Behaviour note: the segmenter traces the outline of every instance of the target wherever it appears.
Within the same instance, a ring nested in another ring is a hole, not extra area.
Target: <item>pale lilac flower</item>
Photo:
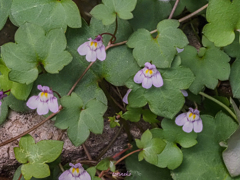
[[[183,126],[182,128],[185,132],[189,133],[193,130],[197,133],[201,132],[203,128],[202,119],[200,118],[199,111],[197,109],[189,108],[189,111],[181,114],[176,117],[175,122],[178,126]]]
[[[128,89],[127,93],[125,94],[123,98],[123,102],[126,104],[128,104],[128,97],[129,93],[133,90],[132,89]]]
[[[70,169],[65,171],[60,175],[59,180],[91,180],[91,178],[88,172],[85,170],[84,169],[80,163],[75,164],[75,165],[71,163],[69,164],[71,167]]]
[[[0,107],[2,104],[1,100],[5,97],[7,97],[7,93],[6,95],[4,91],[0,91]],[[7,90],[7,92],[8,92],[8,91]]]
[[[145,62],[145,67],[137,72],[137,73],[134,77],[134,82],[139,84],[142,83],[142,87],[148,89],[152,87],[153,84],[155,87],[159,87],[163,86],[163,81],[162,77],[160,73],[156,68],[156,66],[148,62],[146,64]]]
[[[182,93],[184,97],[187,97],[188,96],[188,92],[185,90],[181,90]]]
[[[54,113],[55,113],[59,110],[58,106],[58,102],[56,97],[53,95],[53,91],[47,86],[43,86],[39,85],[37,87],[41,92],[37,95],[39,96],[34,96],[30,97],[28,101],[27,102],[27,106],[31,109],[37,109],[37,113],[40,115],[44,115],[48,113],[49,111],[49,110]]]
[[[184,47],[183,49],[177,48],[176,48],[178,53],[182,53],[180,52],[184,51]]]
[[[106,59],[106,52],[105,47],[102,41],[102,36],[100,35],[98,35],[93,41],[92,38],[89,38],[88,41],[79,46],[77,50],[80,55],[86,55],[86,60],[89,62],[93,62],[97,60],[95,59],[100,59],[98,60],[102,61]]]

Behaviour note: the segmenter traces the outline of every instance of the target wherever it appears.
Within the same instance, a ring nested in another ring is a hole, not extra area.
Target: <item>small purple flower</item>
[[[126,104],[128,104],[128,97],[129,93],[133,90],[132,89],[128,89],[127,93],[125,94],[123,98],[123,102]]]
[[[185,90],[181,90],[182,93],[184,97],[187,97],[188,96],[188,92]]]
[[[88,172],[85,170],[84,169],[80,163],[75,164],[75,165],[71,163],[69,164],[71,167],[70,169],[65,171],[60,175],[59,180],[91,180],[91,178]]]
[[[178,126],[183,126],[182,128],[185,132],[189,133],[194,129],[195,132],[197,133],[201,132],[203,128],[202,119],[200,118],[199,111],[197,109],[189,108],[189,111],[181,114],[176,117],[175,122]]]
[[[137,73],[134,77],[134,82],[139,84],[142,83],[142,87],[148,89],[152,87],[153,84],[155,87],[159,87],[163,86],[163,81],[162,77],[160,73],[156,68],[156,66],[148,62],[146,64],[145,62],[145,67],[137,72]]]
[[[80,55],[86,55],[86,60],[89,62],[93,62],[97,60],[95,59],[100,59],[98,60],[102,61],[106,59],[106,52],[105,47],[102,41],[102,36],[100,35],[98,35],[93,41],[92,38],[89,38],[88,41],[79,46],[77,50]]]
[[[54,113],[58,112],[59,109],[58,106],[57,98],[53,95],[53,91],[47,86],[43,86],[39,85],[37,87],[41,92],[37,95],[39,96],[34,96],[30,97],[28,101],[27,102],[27,106],[31,109],[37,109],[37,113],[40,115],[44,115],[48,113],[49,111],[49,110]]]
[[[7,93],[6,95],[4,91],[0,91],[0,107],[2,104],[1,100],[5,97],[7,97]],[[7,90],[7,92],[8,92],[8,91]]]

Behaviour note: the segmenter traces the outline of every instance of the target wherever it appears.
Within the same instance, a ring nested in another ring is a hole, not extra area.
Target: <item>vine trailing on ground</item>
[[[119,179],[121,175],[126,179],[172,179],[176,180],[201,178],[206,179],[240,179],[239,163],[234,160],[239,158],[239,112],[238,103],[240,84],[238,76],[239,68],[239,22],[238,11],[240,4],[238,0],[201,0],[197,2],[192,0],[159,1],[143,0],[104,0],[90,11],[92,17],[89,24],[81,18],[77,5],[71,0],[57,0],[53,1],[43,0],[0,0],[0,29],[3,28],[8,17],[17,28],[14,40],[1,46],[0,73],[0,104],[1,110],[0,123],[4,122],[10,109],[21,112],[36,110],[39,115],[45,115],[46,119],[22,134],[0,143],[0,147],[21,138],[18,147],[14,148],[15,157],[22,165],[17,169],[13,178],[15,180],[53,179],[66,180],[76,179],[95,180],[105,177]],[[33,137],[28,134],[55,116],[54,126],[65,131],[74,146],[82,146],[89,160],[63,166],[59,157],[63,148],[63,141],[45,140],[36,143]],[[112,140],[96,157],[92,157],[84,143],[91,133],[102,134],[104,125],[103,117],[109,105],[113,107],[114,111],[108,121],[111,128],[119,128]],[[113,156],[101,159],[123,130],[126,132],[132,145]],[[187,27],[190,20],[191,28],[200,37],[202,47],[197,49],[190,45],[187,37],[181,28]],[[143,132],[140,139],[133,141],[130,129],[134,122]],[[232,90],[231,97],[224,95],[220,96],[223,83],[227,84]],[[126,171],[122,173],[117,165],[124,160],[126,165]],[[139,120],[153,126],[150,130],[138,125]],[[126,87],[127,93],[123,96],[118,86]],[[204,17],[208,22],[201,22]],[[114,91],[109,92],[107,86]],[[87,169],[84,164],[91,165]],[[185,27],[179,24],[185,22]]]

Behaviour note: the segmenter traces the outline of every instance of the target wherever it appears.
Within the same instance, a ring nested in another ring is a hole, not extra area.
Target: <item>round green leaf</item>
[[[11,6],[12,2],[12,0],[0,0],[0,31],[4,26],[10,13]]]
[[[240,5],[240,1],[236,0],[211,0],[207,9],[207,20],[209,23],[204,27],[203,32],[208,39],[213,42],[214,42],[215,45],[219,47],[224,46],[231,44],[234,40],[235,36],[235,30],[239,30],[240,28],[240,21],[239,17],[240,13],[239,11]]]

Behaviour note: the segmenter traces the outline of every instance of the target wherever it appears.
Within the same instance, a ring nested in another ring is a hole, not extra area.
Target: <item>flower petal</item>
[[[143,80],[142,85],[142,87],[148,89],[152,87],[153,81],[152,83],[152,78],[147,78],[146,76]]]
[[[36,109],[37,108],[39,103],[40,103],[40,100],[38,96],[34,96],[30,97],[26,104],[30,109]]]
[[[183,125],[182,129],[184,129],[182,130],[188,133],[190,133],[193,129],[193,123],[189,121],[188,121]]]
[[[185,90],[181,90],[182,93],[184,97],[187,97],[188,96],[188,92]]]
[[[197,133],[201,132],[203,130],[203,126],[201,118],[200,120],[194,121],[194,125],[193,123],[194,127],[194,131]]]
[[[59,180],[75,180],[75,176],[74,178],[69,170],[67,170],[65,171],[60,175]]]
[[[80,55],[85,55],[89,52],[87,51],[90,51],[90,49],[88,45],[88,42],[87,42],[83,43],[83,44],[79,46],[77,50]]]
[[[158,73],[153,76],[152,77],[152,82],[155,87],[159,87],[163,86],[163,80],[161,75],[160,72],[156,72]]]
[[[183,126],[187,121],[187,117],[186,113],[181,113],[183,114],[178,115],[175,120],[175,123],[179,126]]]
[[[81,174],[80,175],[78,179],[79,180],[91,180],[91,178],[87,171],[85,171]]]
[[[58,112],[59,108],[58,107],[58,102],[56,97],[53,97],[49,99],[48,103],[48,107],[50,111],[54,113]]]
[[[86,59],[88,62],[92,62],[96,61],[97,57],[96,56],[96,51],[92,50],[88,50],[90,51],[87,51]]]
[[[180,52],[184,51],[184,47],[183,49],[177,48],[176,48],[178,53],[182,53]]]
[[[139,84],[140,82],[141,84],[145,76],[144,75],[143,70],[139,70],[134,77],[134,82]]]
[[[106,58],[106,54],[105,47],[103,44],[100,49],[99,47],[96,51],[97,58],[101,61],[105,60]]]
[[[149,68],[147,69],[152,69],[151,66],[152,68],[152,64],[148,62],[147,62],[143,65],[145,65],[145,67]],[[155,66],[155,65],[154,64],[154,66]]]
[[[2,103],[0,100],[0,105],[1,107]]]
[[[123,102],[126,104],[128,104],[128,97],[129,93],[133,90],[132,89],[128,89],[128,90],[124,97],[123,98]]]
[[[49,112],[48,103],[46,102],[41,102],[41,101],[38,103],[37,112],[39,115],[44,115],[48,113]]]

